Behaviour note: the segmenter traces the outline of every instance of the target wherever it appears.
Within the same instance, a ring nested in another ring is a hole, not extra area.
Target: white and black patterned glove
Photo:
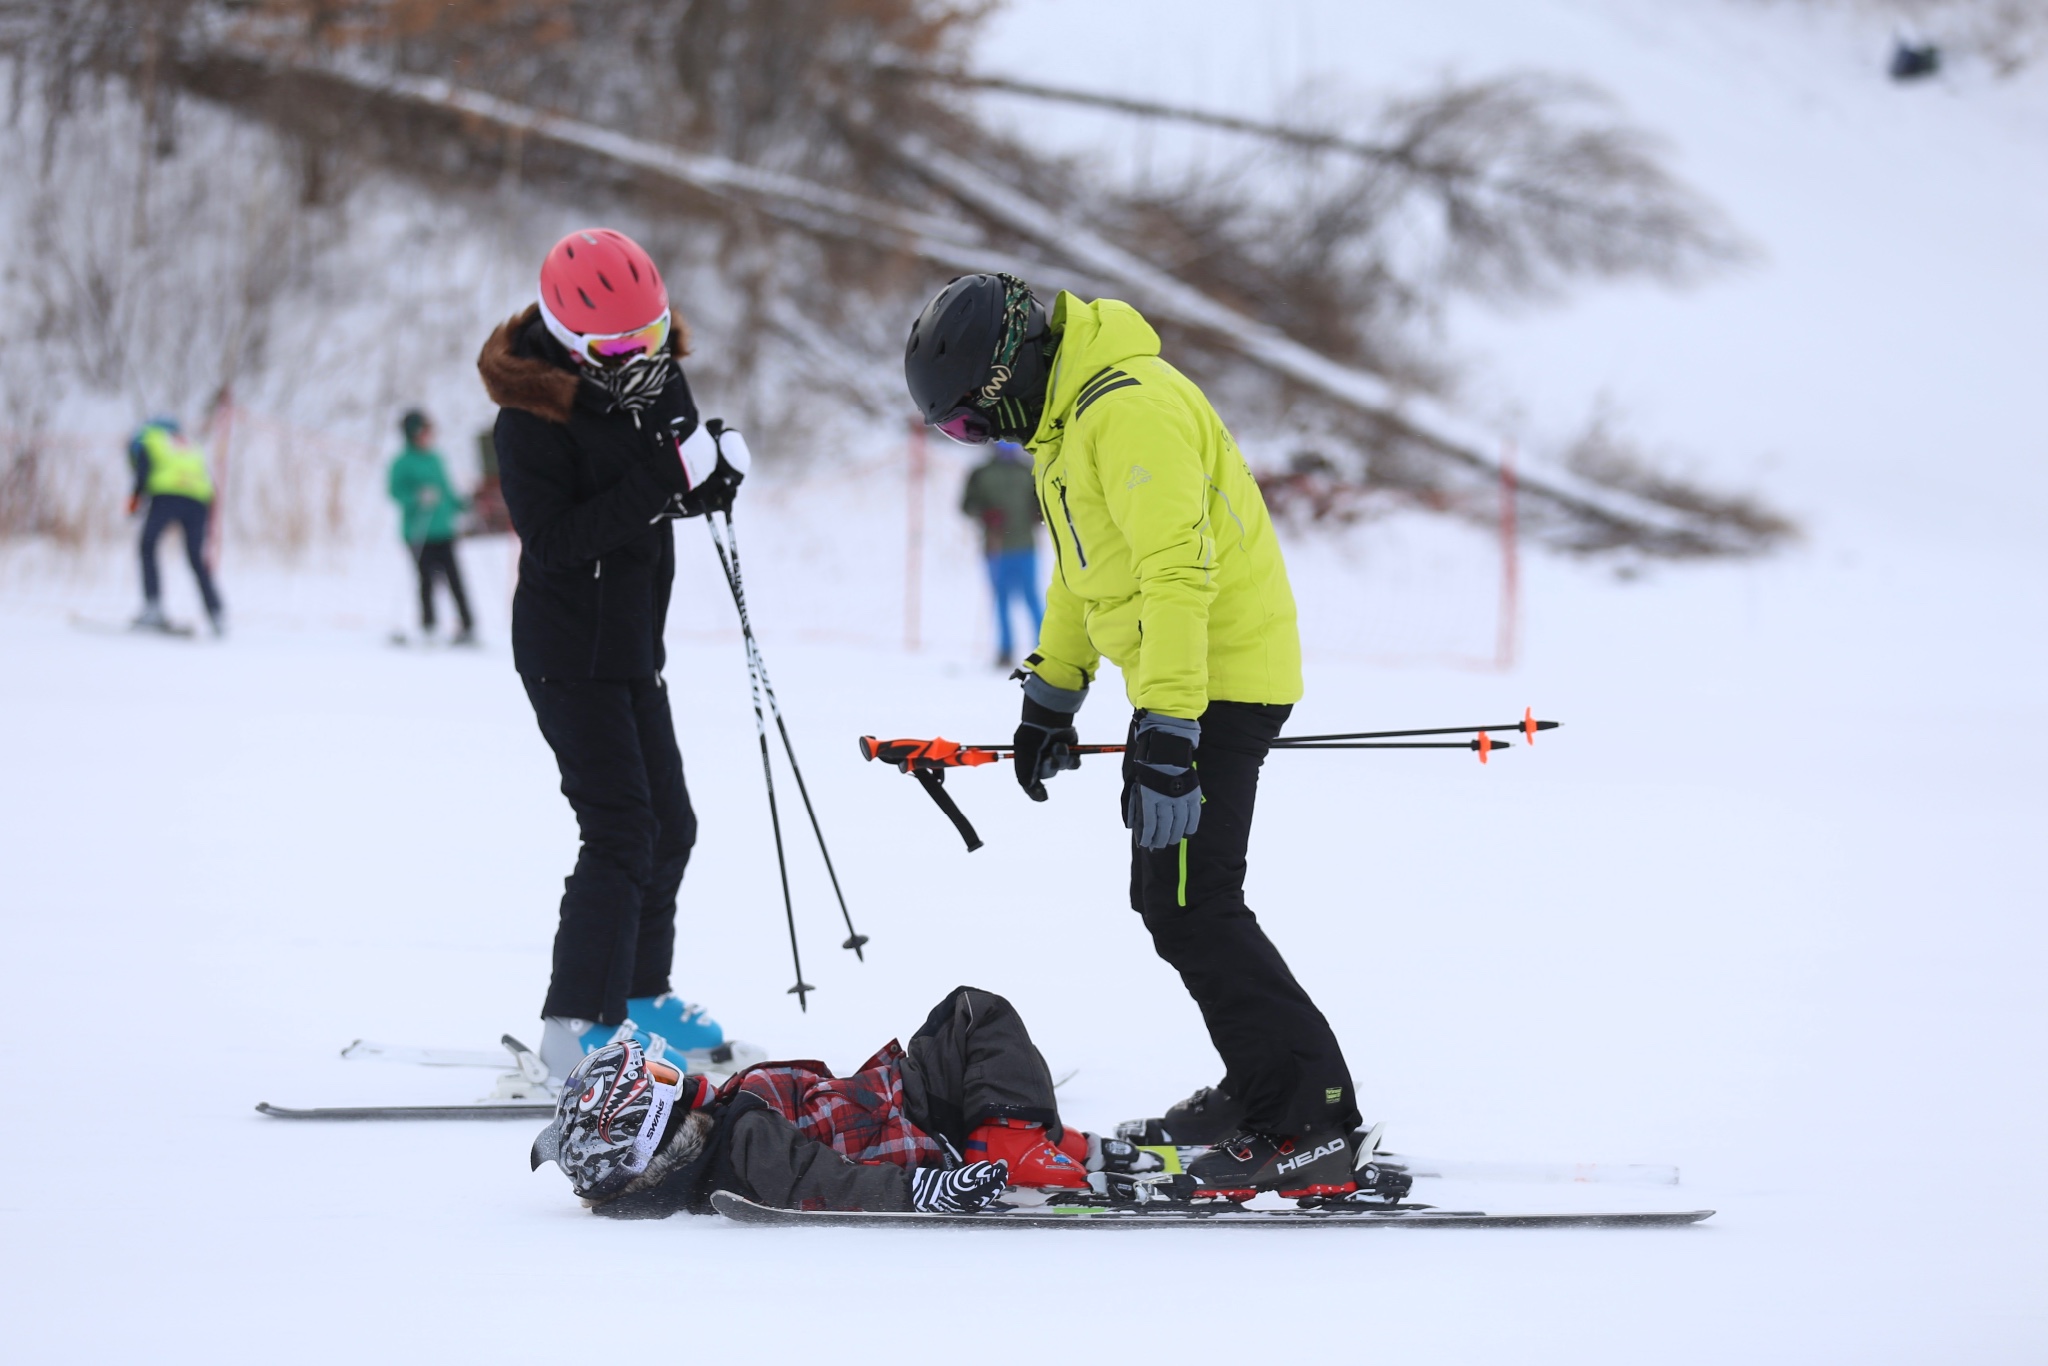
[[[692,430],[676,445],[682,490],[673,504],[673,515],[693,517],[712,512],[729,512],[739,487],[751,467],[750,453],[742,435],[715,417]]]
[[[1008,1171],[1006,1163],[981,1161],[950,1169],[918,1168],[910,1172],[914,1208],[921,1213],[969,1214],[979,1212],[996,1201],[1008,1187]]]

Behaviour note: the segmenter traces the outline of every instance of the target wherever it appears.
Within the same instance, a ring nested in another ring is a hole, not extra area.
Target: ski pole
[[[801,964],[776,796],[773,783],[771,759],[767,737],[760,678],[750,649],[749,654],[750,685],[777,859],[796,980],[789,992],[798,996],[801,1010],[807,1012],[807,993],[815,988],[804,981]],[[726,564],[725,550],[714,529],[712,534],[722,565]],[[726,566],[728,583],[738,601],[737,587],[732,583],[730,566]]]
[[[870,940],[855,929],[823,833],[765,665],[765,660],[752,629],[746,605],[736,534],[729,509],[723,512],[725,527],[723,542],[716,527],[711,527],[714,544],[720,547],[722,563],[729,548],[730,558],[728,576],[750,658],[750,667],[758,677],[779,734],[840,910],[849,935],[841,947],[855,952],[858,960],[864,961],[863,946]]]
[[[864,760],[885,762],[914,777],[963,837],[970,853],[984,845],[970,821],[942,787],[946,769],[992,765],[1015,753],[1015,744],[969,745],[938,738],[880,740],[872,736],[860,736],[859,745]],[[1558,721],[1537,721],[1527,707],[1522,722],[1499,725],[1319,735],[1275,740],[1273,750],[1464,750],[1477,753],[1483,765],[1493,750],[1513,747],[1510,741],[1491,739],[1493,731],[1521,731],[1530,745],[1539,731],[1558,728]],[[1127,746],[1118,744],[1063,745],[1064,753],[1076,756],[1125,753]],[[1414,740],[1407,737],[1465,734],[1473,738],[1451,741]]]
[[[1558,728],[1561,723],[1554,721],[1540,721],[1533,718],[1533,708],[1525,708],[1525,717],[1519,722],[1498,725],[1365,732],[1277,738],[1272,747],[1301,747],[1322,745],[1326,742],[1380,740],[1439,735],[1468,734],[1507,731],[1519,731],[1524,734],[1526,743],[1533,744],[1537,732]]]

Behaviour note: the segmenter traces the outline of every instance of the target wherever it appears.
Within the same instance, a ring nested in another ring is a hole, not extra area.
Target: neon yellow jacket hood
[[[1029,663],[1051,685],[1078,690],[1106,656],[1122,670],[1132,705],[1178,717],[1197,717],[1211,701],[1291,704],[1303,695],[1296,611],[1280,548],[1258,486],[1225,426],[1198,387],[1159,357],[1159,337],[1134,308],[1113,299],[1088,303],[1063,291],[1055,302],[1050,325],[1059,339],[1043,417],[1032,441],[1034,477],[1057,557],[1038,649]]]

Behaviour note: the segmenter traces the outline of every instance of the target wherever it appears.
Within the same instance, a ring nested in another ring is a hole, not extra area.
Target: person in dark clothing
[[[158,542],[166,530],[175,525],[182,535],[187,558],[215,635],[225,634],[224,606],[204,557],[215,491],[200,447],[185,440],[175,419],[159,417],[144,423],[127,447],[134,480],[127,506],[132,517],[148,502],[139,547],[144,607],[132,625],[141,630],[172,631],[161,607],[161,583],[157,555]]]
[[[1108,1194],[1111,1173],[1129,1178],[1164,1165],[1127,1142],[1062,1126],[1050,1073],[1013,1005],[999,995],[963,985],[938,1003],[904,1049],[893,1039],[849,1077],[837,1078],[817,1061],[762,1063],[713,1086],[626,1041],[595,1051],[568,1077],[552,1120],[530,1150],[531,1167],[556,1161],[584,1201],[601,1212],[629,1217],[710,1212],[710,1194],[724,1189],[775,1208],[966,1213],[983,1208],[1010,1186]]]
[[[1022,447],[1012,442],[996,443],[991,457],[972,471],[964,487],[961,510],[981,526],[994,605],[998,639],[998,667],[1007,669],[1016,662],[1010,610],[1013,602],[1028,614],[1029,628],[1034,642],[1044,614],[1038,580],[1035,530],[1042,519],[1029,461]]]
[[[1312,1134],[1327,1128],[1325,1078],[1348,1078],[1348,1069],[1334,1034],[1244,901],[1247,858],[1260,770],[1292,706],[1213,701],[1201,715],[1202,735],[1194,757],[1204,799],[1200,836],[1180,846],[1133,850],[1130,902],[1151,934],[1157,954],[1175,969],[1198,1006],[1225,1065],[1229,1114],[1215,1087],[1197,1093],[1196,1103],[1216,1111],[1200,1124],[1184,1104],[1164,1122],[1175,1138],[1189,1143],[1222,1142],[1244,1113],[1273,1117],[1265,1121],[1283,1134]],[[1136,779],[1126,771],[1126,804]]]
[[[676,899],[697,831],[668,702],[663,634],[676,559],[669,520],[729,506],[742,474],[724,454],[738,437],[717,422],[702,424],[680,365],[688,337],[647,254],[621,233],[594,229],[571,234],[551,251],[541,273],[541,300],[494,330],[478,360],[485,387],[500,408],[494,434],[502,491],[522,547],[513,610],[513,655],[543,735],[554,751],[583,842],[575,869],[564,884],[540,1054],[559,1077],[627,1022],[683,1052],[721,1044],[719,1025],[670,990]]]
[[[401,531],[417,568],[422,634],[431,639],[437,625],[433,585],[438,578],[445,585],[456,607],[461,628],[450,642],[457,645],[474,644],[474,624],[455,551],[458,518],[469,506],[450,482],[442,456],[434,447],[434,427],[425,413],[413,409],[400,420],[405,446],[390,464],[387,490],[402,512]]]

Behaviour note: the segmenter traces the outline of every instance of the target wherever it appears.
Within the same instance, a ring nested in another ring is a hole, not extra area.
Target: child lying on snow
[[[771,1062],[747,1069],[718,1086],[645,1055],[636,1042],[617,1042],[590,1053],[566,1080],[553,1121],[532,1146],[532,1167],[555,1160],[586,1204],[610,1214],[706,1213],[714,1190],[728,1190],[769,1206],[818,1210],[974,1213],[995,1201],[1010,1186],[1087,1189],[1090,1171],[1128,1172],[1157,1160],[1126,1143],[1062,1128],[1050,1073],[1014,1008],[1002,996],[961,986],[937,1006],[904,1049],[894,1039],[850,1077],[838,1079],[817,1062]]]

